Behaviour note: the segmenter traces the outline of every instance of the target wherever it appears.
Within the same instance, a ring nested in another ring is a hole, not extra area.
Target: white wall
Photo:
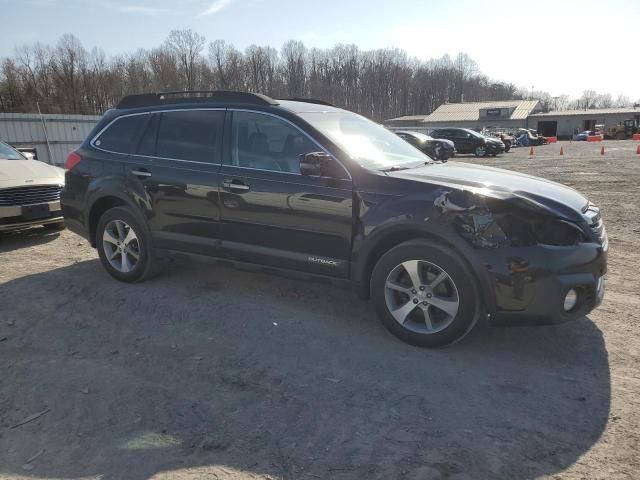
[[[627,113],[613,113],[611,114],[579,115],[556,116],[548,115],[541,117],[529,117],[530,128],[537,128],[538,121],[557,121],[557,135],[563,137],[572,137],[575,133],[584,131],[584,120],[595,120],[595,124],[604,124],[606,129],[617,125],[627,119],[633,118],[633,114]]]
[[[18,147],[36,147],[38,159],[45,162],[60,165],[64,164],[68,153],[78,147],[86,137],[100,118],[100,116],[72,115],[65,115],[49,114],[43,115],[45,121],[44,126],[41,117],[37,114],[26,114],[0,113],[0,140]],[[49,142],[49,148],[45,140],[45,127]],[[51,159],[49,153],[50,147],[51,153]]]

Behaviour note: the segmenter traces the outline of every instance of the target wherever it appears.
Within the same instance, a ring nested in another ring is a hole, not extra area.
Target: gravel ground
[[[116,282],[104,272],[94,251],[82,239],[67,231],[53,235],[39,228],[0,236],[0,478],[209,479],[409,479],[640,478],[639,276],[640,254],[638,210],[640,198],[640,155],[635,155],[636,143],[605,141],[606,153],[602,158],[599,144],[564,143],[565,157],[558,156],[560,144],[538,147],[532,160],[524,148],[497,158],[467,160],[517,170],[564,182],[586,193],[603,211],[611,243],[608,290],[603,305],[589,316],[572,323],[550,327],[492,328],[481,324],[463,342],[437,351],[417,349],[399,342],[382,328],[369,305],[344,289],[191,261],[176,262],[155,280],[134,286]]]

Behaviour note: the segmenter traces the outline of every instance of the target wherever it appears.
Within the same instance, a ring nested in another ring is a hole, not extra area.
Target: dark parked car
[[[498,323],[550,323],[580,318],[602,301],[607,263],[607,238],[598,209],[577,191],[554,182],[502,170],[455,162],[437,163],[385,128],[354,113],[313,101],[286,101],[249,93],[199,92],[199,96],[159,94],[130,95],[106,113],[80,148],[69,155],[62,204],[67,225],[97,248],[103,267],[116,279],[126,282],[142,281],[154,273],[160,257],[176,251],[218,257],[240,264],[256,264],[283,271],[298,271],[297,279],[317,276],[352,285],[363,298],[370,297],[383,324],[395,335],[410,343],[432,347],[452,343],[470,331],[479,318],[487,316]]]
[[[397,131],[396,134],[426,154],[434,160],[445,161],[454,156],[456,152],[454,144],[452,141],[443,139],[435,139],[427,135],[418,132],[404,131]]]
[[[469,129],[459,128],[443,128],[434,130],[430,132],[431,137],[439,139],[447,139],[453,141],[457,152],[464,154],[472,153],[479,157],[483,157],[489,155],[495,156],[505,152],[505,144],[499,139],[488,137]]]

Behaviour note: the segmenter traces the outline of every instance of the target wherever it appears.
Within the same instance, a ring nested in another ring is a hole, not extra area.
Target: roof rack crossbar
[[[168,104],[191,103],[221,102],[260,105],[278,105],[277,101],[267,96],[257,93],[230,91],[219,91],[192,90],[188,91],[174,91],[153,93],[137,94],[125,96],[117,105],[116,108],[121,109],[125,109],[164,105]]]
[[[307,98],[288,98],[285,100],[291,101],[302,102],[306,103],[322,105],[334,107],[335,105],[332,104],[328,102],[322,100]]]

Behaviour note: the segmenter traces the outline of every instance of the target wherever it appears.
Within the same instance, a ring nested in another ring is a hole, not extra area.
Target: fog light
[[[569,290],[565,297],[564,302],[564,308],[565,312],[569,312],[570,311],[575,307],[577,303],[578,297],[577,293],[575,289],[570,289],[572,290]]]

